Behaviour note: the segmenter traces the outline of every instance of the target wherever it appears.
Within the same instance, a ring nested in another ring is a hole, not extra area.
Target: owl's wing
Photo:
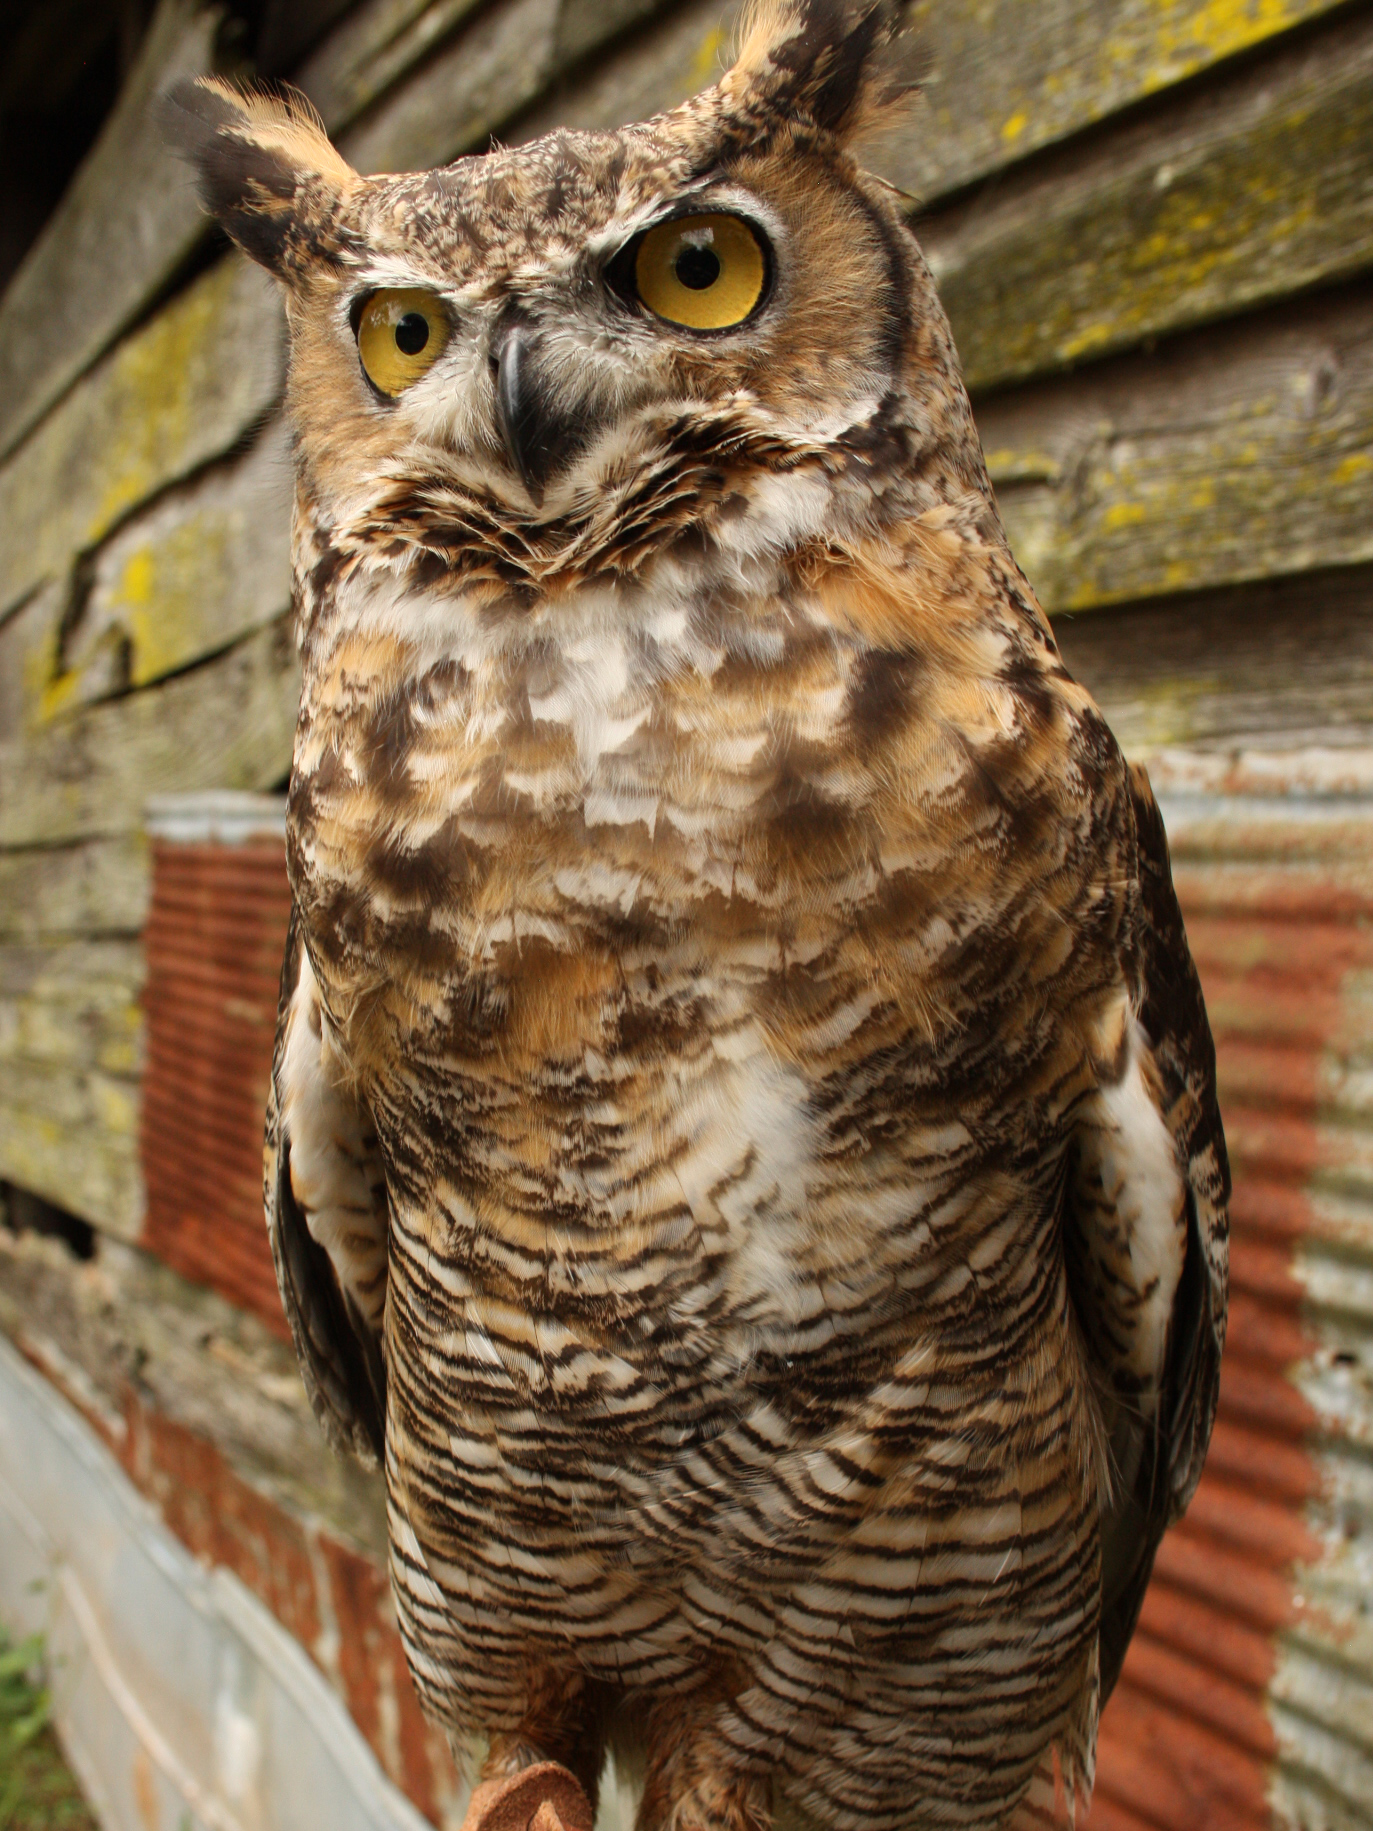
[[[1119,1674],[1163,1532],[1184,1510],[1198,1482],[1215,1414],[1226,1312],[1230,1175],[1216,1092],[1214,1045],[1175,893],[1163,824],[1144,769],[1131,768],[1129,784],[1138,860],[1140,916],[1131,1030],[1124,1075],[1091,1100],[1078,1127],[1064,1220],[1070,1283],[1088,1347],[1101,1376],[1114,1479],[1103,1521],[1100,1665],[1103,1702]]]
[[[385,1186],[374,1133],[366,1114],[346,1086],[323,1015],[318,988],[293,910],[286,946],[266,1130],[264,1193],[268,1229],[280,1292],[306,1388],[320,1423],[332,1445],[373,1464],[383,1453],[385,1406],[383,1330],[387,1272],[387,1211]]]

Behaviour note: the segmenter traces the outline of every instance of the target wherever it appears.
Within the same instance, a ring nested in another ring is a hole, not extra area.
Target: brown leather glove
[[[557,1762],[547,1761],[530,1765],[509,1778],[482,1782],[474,1790],[460,1831],[593,1831],[594,1815],[585,1793],[572,1773]]]

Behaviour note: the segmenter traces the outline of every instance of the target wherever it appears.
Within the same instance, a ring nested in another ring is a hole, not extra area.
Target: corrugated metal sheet
[[[1162,756],[1153,768],[1172,843],[1176,881],[1216,1033],[1222,1102],[1235,1171],[1231,1317],[1217,1426],[1203,1481],[1188,1516],[1165,1540],[1121,1682],[1103,1720],[1093,1831],[1250,1831],[1282,1825],[1345,1831],[1373,1826],[1373,757],[1366,752],[1309,752],[1229,758]]]
[[[158,803],[152,819],[153,891],[145,938],[148,970],[144,998],[148,1023],[141,1142],[148,1201],[142,1243],[185,1276],[216,1289],[285,1332],[263,1220],[261,1190],[262,1138],[282,956],[289,910],[279,801],[255,797]]]

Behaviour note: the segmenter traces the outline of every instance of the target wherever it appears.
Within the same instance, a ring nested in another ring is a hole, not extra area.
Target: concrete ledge
[[[174,1539],[86,1424],[8,1342],[0,1338],[0,1613],[17,1632],[44,1631],[52,1657],[57,1726],[67,1752],[107,1831],[414,1831],[427,1823],[387,1780],[342,1705],[305,1653],[231,1573],[206,1570]]]

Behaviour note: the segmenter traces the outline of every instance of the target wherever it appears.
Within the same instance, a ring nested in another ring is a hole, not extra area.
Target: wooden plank
[[[270,789],[289,769],[299,674],[287,619],[254,634],[221,657],[155,687],[82,710],[35,735],[0,744],[0,849],[55,844],[82,838],[130,833],[141,824],[144,803],[151,794],[212,788]]]
[[[273,283],[241,257],[232,255],[204,274],[86,375],[0,469],[0,610],[11,607],[49,577],[65,573],[75,555],[95,546],[137,505],[225,451],[268,414],[282,392],[284,321]]]
[[[904,132],[882,135],[866,152],[872,167],[917,197],[932,200],[1282,33],[1332,10],[1340,0],[1087,0],[974,0],[916,0],[911,19],[932,60],[924,100]],[[740,6],[710,1],[679,6],[590,69],[562,79],[507,136],[516,143],[560,126],[612,128],[668,109],[717,78],[728,57]]]
[[[554,48],[553,72],[561,71],[662,9],[665,0],[562,0]]]
[[[1305,748],[1373,744],[1373,567],[1357,566],[1118,607],[1110,615],[1060,616],[1053,627],[1070,671],[1092,691],[1127,753],[1142,754],[1166,747],[1205,749]]]
[[[141,1230],[144,1204],[137,1135],[139,1096],[138,1083],[95,1070],[76,1072],[50,1064],[0,1059],[0,1177],[47,1199],[117,1237],[134,1241]]]
[[[0,1061],[38,1063],[75,1070],[96,1069],[133,1080],[141,1073],[143,1020],[138,1001],[144,977],[143,949],[137,937],[99,940],[85,939],[0,946]]]
[[[341,149],[358,170],[366,173],[426,168],[448,162],[460,152],[480,147],[490,133],[541,91],[551,76],[558,28],[560,0],[507,0],[481,15],[387,96],[385,105],[340,139]]]
[[[386,151],[407,142],[405,118],[429,113],[432,94],[455,96],[460,135],[471,116],[470,91],[481,87],[468,60],[481,52],[480,35],[466,51],[456,41],[463,22],[478,10],[481,0],[371,0],[356,9],[305,62],[294,78],[320,111],[333,134],[345,134],[369,108],[377,115],[357,137],[358,158],[371,162],[365,169],[400,169],[404,161]],[[551,36],[539,33],[530,42],[529,90],[517,82],[521,103],[553,75],[663,6],[665,0],[560,0]],[[422,126],[415,118],[412,165],[438,163],[475,144],[500,120],[503,104],[494,88],[477,129],[458,139],[439,113]],[[433,56],[433,70],[421,67]]]
[[[33,718],[47,705],[76,706],[147,685],[227,648],[247,633],[279,618],[290,606],[291,453],[283,424],[274,422],[245,457],[209,471],[124,524],[95,555],[87,588],[55,634],[57,673],[43,684],[41,705],[30,706]]]
[[[71,591],[66,577],[50,580],[47,585],[38,589],[0,620],[0,742],[18,734],[25,726],[32,706],[41,695],[43,684],[51,670],[55,633]]]
[[[691,0],[643,29],[590,68],[560,75],[553,88],[507,129],[504,136],[512,145],[528,141],[561,126],[589,130],[612,128],[665,111],[716,80],[726,66],[742,0]]]
[[[1363,8],[1269,59],[1248,65],[1207,87],[1175,97],[1144,118],[1118,124],[1082,149],[1065,148],[917,226],[954,330],[970,387],[985,390],[1345,276],[1373,263],[1373,14]]]
[[[367,0],[351,12],[303,63],[292,79],[315,104],[333,135],[350,127],[362,113],[438,45],[481,0]]]
[[[221,13],[201,0],[161,0],[136,61],[99,136],[0,300],[0,455],[7,454],[47,408],[83,373],[169,279],[207,227],[191,181],[164,141],[151,107],[157,93],[179,78],[210,70]]]
[[[96,937],[139,933],[146,919],[150,886],[150,867],[146,839],[136,831],[113,839],[90,840],[71,845],[0,852],[0,942],[33,942],[57,936]]]
[[[1013,547],[1050,613],[1373,559],[1373,285],[1365,282],[1307,304],[1182,337],[1152,355],[1138,354],[985,402],[977,410],[979,429]]]
[[[1339,0],[1032,0],[913,0],[909,18],[931,57],[925,107],[899,141],[890,142],[882,163],[885,174],[917,197],[934,198],[1056,141],[1334,8]]]
[[[363,172],[419,169],[445,163],[464,152],[481,150],[488,138],[544,92],[557,73],[663,5],[663,0],[506,0],[480,13],[440,45],[432,56],[400,78],[378,106],[340,139],[341,150]],[[437,12],[442,12],[445,24],[469,10],[454,2],[428,11],[409,29],[413,35]]]

